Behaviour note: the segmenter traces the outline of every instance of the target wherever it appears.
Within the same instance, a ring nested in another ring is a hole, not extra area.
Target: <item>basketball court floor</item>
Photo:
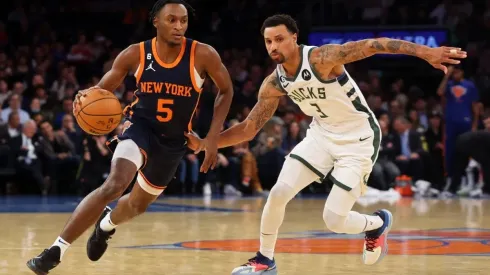
[[[488,269],[490,258],[490,201],[466,199],[443,200],[403,199],[392,201],[381,201],[374,199],[363,199],[354,208],[359,211],[369,214],[379,208],[387,208],[393,212],[395,221],[390,241],[390,254],[376,266],[364,266],[361,262],[362,236],[337,235],[327,231],[322,219],[322,213],[325,197],[295,198],[289,205],[277,248],[276,261],[281,275],[318,274],[442,274],[489,274]],[[107,253],[99,262],[93,263],[86,257],[85,246],[90,231],[73,245],[65,255],[64,260],[51,274],[200,274],[229,274],[234,267],[245,262],[258,249],[258,237],[261,211],[265,202],[264,198],[225,199],[181,198],[163,198],[149,208],[149,212],[127,224],[120,226]],[[0,274],[33,274],[24,266],[27,260],[52,244],[79,200],[71,198],[1,198],[0,203]]]

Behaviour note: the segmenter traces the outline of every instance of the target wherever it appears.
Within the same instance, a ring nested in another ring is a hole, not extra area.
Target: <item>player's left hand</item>
[[[448,47],[442,46],[444,47],[430,48],[424,58],[427,62],[431,64],[434,68],[442,70],[446,75],[448,72],[448,68],[445,64],[449,64],[456,65],[460,63],[459,59],[463,59],[467,57],[467,53],[459,48]]]

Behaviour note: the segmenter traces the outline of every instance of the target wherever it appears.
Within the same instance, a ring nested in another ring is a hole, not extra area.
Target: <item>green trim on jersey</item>
[[[374,135],[373,142],[374,151],[372,156],[371,157],[373,164],[376,162],[378,156],[381,139],[381,131],[375,120],[375,119],[372,114],[367,107],[363,105],[359,97],[356,97],[356,99],[352,101],[352,103],[357,111],[363,112],[367,114],[368,115],[368,119],[370,126],[373,131]]]
[[[312,71],[317,80],[321,82],[322,83],[326,84],[333,83],[337,81],[337,78],[330,79],[326,80],[323,80],[320,75],[314,67],[313,65],[312,67],[310,63],[311,72]],[[317,47],[313,47],[309,50],[308,55],[308,59],[309,61],[312,50],[316,48]]]
[[[295,77],[290,78],[285,75],[284,76],[286,79],[287,80],[291,82],[294,82],[298,76],[301,70],[303,63],[303,51],[304,45],[301,45],[299,46],[300,50],[300,63],[294,76]]]
[[[276,82],[280,88],[282,93],[285,93],[283,94],[287,95],[287,92],[282,85],[281,81],[280,80],[281,75],[280,74],[277,68],[275,69],[276,75]]]

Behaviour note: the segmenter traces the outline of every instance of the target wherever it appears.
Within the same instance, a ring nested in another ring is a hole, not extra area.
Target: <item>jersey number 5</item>
[[[310,103],[310,105],[316,107],[316,111],[320,114],[320,118],[326,118],[328,117],[320,108],[316,103]]]
[[[159,122],[167,122],[171,120],[172,120],[173,114],[172,110],[168,107],[165,106],[173,105],[174,104],[174,100],[172,99],[158,99],[157,106],[157,112],[165,115],[157,115],[156,117]]]

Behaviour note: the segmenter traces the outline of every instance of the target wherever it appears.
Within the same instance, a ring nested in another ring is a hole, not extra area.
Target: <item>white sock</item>
[[[366,225],[364,231],[369,231],[377,229],[383,226],[384,222],[379,215],[362,215],[366,220]]]
[[[61,251],[60,258],[60,262],[63,257],[64,254],[68,248],[69,248],[70,244],[60,237],[58,237],[53,244],[52,247],[55,246],[59,247]]]
[[[104,231],[107,232],[111,231],[117,227],[117,225],[116,225],[111,221],[110,216],[111,212],[110,212],[103,218],[100,224],[100,228]]]
[[[272,189],[267,202],[264,208],[261,220],[260,250],[260,253],[271,260],[274,258],[274,251],[278,235],[278,231],[283,221],[285,214],[286,205],[296,193],[294,189],[285,184],[282,185],[276,184],[276,186]]]

